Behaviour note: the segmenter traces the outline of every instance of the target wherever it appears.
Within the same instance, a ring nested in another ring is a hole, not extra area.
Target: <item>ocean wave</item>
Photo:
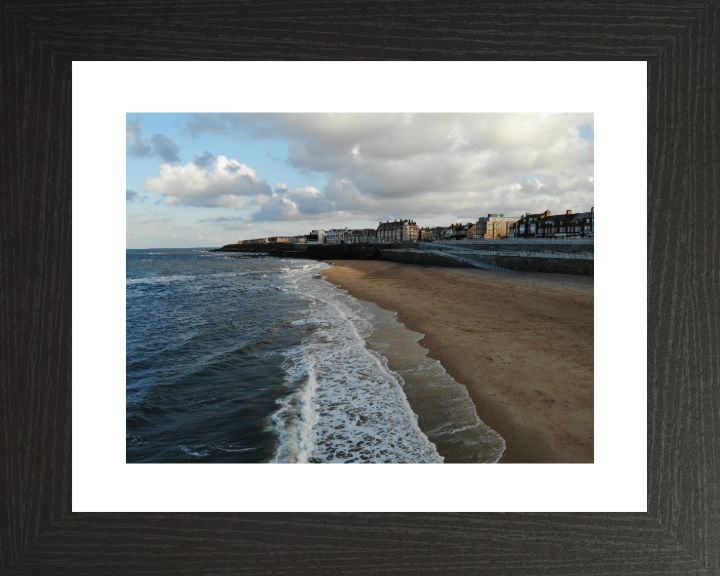
[[[189,275],[152,276],[141,278],[136,278],[126,277],[126,285],[159,284],[165,284],[171,282],[186,282],[202,280],[214,280],[220,278],[229,278],[248,275],[246,272],[234,272],[211,274]]]
[[[366,311],[353,304],[354,300],[330,284],[312,279],[313,272],[328,268],[327,264],[319,262],[303,266],[302,273],[287,274],[284,285],[309,301],[306,319],[314,322],[314,330],[303,341],[303,347],[289,354],[284,366],[289,379],[299,386],[295,392],[279,401],[280,407],[272,417],[280,439],[274,462],[442,462],[442,458],[422,431],[403,391],[401,378],[387,369],[377,357],[366,348],[364,339],[373,331]]]
[[[195,449],[191,449],[183,445],[179,445],[177,448],[186,454],[186,459],[199,459],[207,456],[211,453],[207,450]]]

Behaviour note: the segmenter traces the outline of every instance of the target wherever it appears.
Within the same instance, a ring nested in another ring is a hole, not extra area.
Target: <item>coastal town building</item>
[[[346,236],[349,231],[347,227],[343,229],[332,229],[327,232],[327,244],[340,244],[346,242]]]
[[[420,228],[415,221],[409,219],[380,222],[377,229],[360,229],[336,228],[329,230],[312,230],[311,234],[292,236],[277,236],[244,240],[237,240],[238,244],[276,243],[313,244],[372,244],[377,243],[457,241],[512,238],[561,238],[594,237],[594,206],[588,212],[574,213],[570,209],[563,214],[553,216],[549,210],[541,213],[527,213],[521,217],[492,214],[479,218],[475,224],[469,222],[465,224],[460,222],[449,226],[424,227]]]
[[[552,216],[549,210],[543,213],[535,214],[528,213],[510,227],[510,236],[518,238],[557,238],[580,237],[594,237],[594,206],[590,212],[573,214],[572,210],[566,210],[565,214]]]
[[[581,237],[590,237],[594,235],[594,207],[589,212],[574,214],[568,209],[564,215],[553,216],[546,218],[539,222],[537,237],[548,238]]]
[[[438,226],[440,227],[435,227],[431,230],[433,230],[434,241],[442,241],[446,239],[445,237],[446,227],[442,226]]]
[[[572,235],[577,236],[594,237],[594,207],[591,207],[591,211],[589,212],[580,213],[576,214],[572,224],[575,228]]]
[[[475,239],[501,239],[509,236],[511,225],[519,220],[521,216],[506,216],[503,214],[488,214],[488,217],[480,217],[476,223],[475,228]]]
[[[421,228],[420,227],[418,240],[425,242],[432,242],[435,238],[435,230],[432,228],[425,227]]]
[[[388,221],[384,223],[380,222],[376,232],[377,236],[377,242],[383,242],[387,243],[394,242],[413,242],[418,240],[419,232],[419,228],[415,222],[411,220],[396,220],[392,222]]]
[[[326,231],[321,229],[319,230],[312,230],[310,234],[307,237],[307,244],[325,244],[327,236]]]
[[[471,223],[464,224],[460,223],[456,224],[452,224],[448,230],[447,228],[445,239],[452,241],[463,241],[473,239],[475,235],[475,225]]]
[[[547,209],[545,212],[536,214],[528,213],[521,217],[515,222],[511,224],[509,231],[512,236],[516,238],[535,238],[538,232],[538,223],[540,220],[551,216],[551,212]]]
[[[373,243],[377,242],[377,233],[375,229],[362,229],[362,243]]]
[[[565,237],[567,234],[566,230],[570,222],[573,218],[572,211],[568,210],[566,214],[549,216],[538,221],[537,225],[537,229],[535,237],[542,238]]]
[[[346,243],[363,244],[376,243],[376,234],[374,229],[355,229],[348,232],[346,239]]]

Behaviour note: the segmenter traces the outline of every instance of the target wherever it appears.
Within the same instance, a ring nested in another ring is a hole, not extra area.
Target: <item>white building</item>
[[[332,229],[327,232],[327,244],[339,244],[347,242],[347,236],[349,235],[349,231],[347,227],[343,229]]]
[[[307,244],[325,244],[327,239],[327,235],[326,231],[322,230],[313,230],[308,236]]]

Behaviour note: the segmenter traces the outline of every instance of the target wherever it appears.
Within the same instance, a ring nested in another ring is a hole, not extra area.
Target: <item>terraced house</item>
[[[419,230],[419,240],[425,242],[432,242],[435,238],[434,229],[432,228],[424,227]]]
[[[476,231],[475,225],[471,223],[463,224],[459,223],[457,224],[452,224],[449,229],[449,234],[446,234],[446,239],[452,241],[461,241],[473,239]]]
[[[345,237],[347,243],[363,244],[374,243],[376,242],[376,231],[373,229],[356,229],[348,231]]]
[[[377,242],[413,242],[418,240],[419,234],[419,228],[415,222],[410,220],[396,220],[393,222],[386,221],[385,223],[380,222],[377,231]]]
[[[551,216],[551,212],[547,209],[545,212],[536,214],[527,213],[514,223],[511,223],[509,231],[512,237],[521,238],[535,238],[538,232],[539,221],[543,219]]]
[[[564,215],[551,216],[543,219],[538,223],[538,232],[535,237],[548,238],[587,237],[594,237],[594,206],[589,212],[574,214],[568,209]]]
[[[573,214],[571,210],[567,210],[565,214],[552,216],[549,210],[543,213],[535,214],[528,213],[510,226],[509,233],[511,237],[522,238],[557,238],[580,237],[594,237],[594,206],[590,212]]]

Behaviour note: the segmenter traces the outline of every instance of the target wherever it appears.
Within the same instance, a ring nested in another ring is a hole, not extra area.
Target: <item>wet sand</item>
[[[448,268],[377,261],[337,261],[322,274],[358,299],[373,302],[382,308],[398,312],[398,320],[408,328],[426,335],[419,343],[428,349],[429,356],[440,361],[452,378],[466,386],[482,420],[504,437],[507,446],[500,463],[593,463],[594,447],[594,286],[592,277],[533,273],[507,274],[475,269]]]

